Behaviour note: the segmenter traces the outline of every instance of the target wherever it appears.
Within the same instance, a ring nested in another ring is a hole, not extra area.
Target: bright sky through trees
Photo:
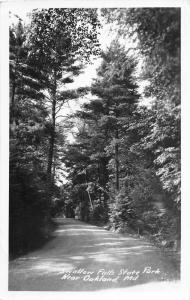
[[[74,89],[82,87],[90,87],[93,81],[97,76],[96,70],[100,66],[102,59],[96,57],[92,57],[91,63],[86,65],[83,71],[80,75],[76,76],[76,78],[73,82],[66,85],[66,89]],[[70,100],[64,104],[62,108],[59,113],[59,123],[63,121],[68,115],[72,114],[79,109],[80,109],[81,105],[96,97],[90,93],[78,99]],[[106,50],[109,46],[111,42],[116,36],[116,29],[114,32],[114,26],[116,26],[113,22],[110,26],[110,24],[106,24],[101,16],[99,11],[99,16],[102,26],[100,30],[99,39],[100,46],[102,50]],[[15,25],[17,22],[20,17],[24,23],[27,24],[30,22],[30,13],[33,10],[26,6],[19,7],[15,6],[11,8],[10,17],[10,24],[14,23]],[[140,55],[133,48],[136,46],[132,40],[125,38],[120,37],[119,42],[127,47],[125,48],[131,48],[130,53],[132,55]],[[77,131],[77,127],[73,127],[71,131],[67,133],[67,140],[71,143],[75,141],[74,135]],[[140,79],[139,84],[139,91],[141,94],[147,82]],[[140,59],[137,68],[136,76],[139,76],[142,64]],[[144,99],[139,100],[144,104],[147,105],[149,104],[149,99]],[[64,181],[64,178],[61,179]]]
[[[68,88],[77,88],[83,86],[90,86],[92,82],[93,78],[96,78],[96,69],[100,66],[101,60],[100,58],[93,58],[92,60],[92,64],[87,65],[83,73],[76,77],[76,80],[72,83],[68,85],[67,84]],[[104,23],[102,18],[100,16],[102,25],[102,27],[100,30],[99,40],[100,44],[102,50],[104,50],[109,46],[110,42],[114,39],[115,35],[113,31],[109,33],[110,28],[110,24],[106,24]],[[21,18],[26,25],[30,20],[29,13],[30,15],[31,9],[30,11],[28,7],[23,6],[21,7],[16,6],[11,9],[10,19],[10,23],[15,23],[19,22],[17,16]],[[127,46],[125,47],[134,47],[134,43],[125,38],[121,41]],[[145,84],[141,83],[140,88],[141,92]],[[113,30],[113,25],[112,27],[111,25],[112,29]],[[138,72],[141,69],[139,68]],[[72,103],[71,106],[73,107]],[[140,64],[139,65],[141,68]]]

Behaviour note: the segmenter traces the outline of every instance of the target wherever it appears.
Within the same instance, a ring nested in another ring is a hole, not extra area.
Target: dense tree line
[[[109,226],[120,231],[130,231],[151,236],[158,243],[167,246],[178,247],[180,236],[180,8],[144,8],[142,9],[103,9],[102,13],[108,22],[113,22],[117,23],[118,37],[102,55],[102,63],[97,72],[97,78],[91,86],[91,93],[97,97],[88,103],[74,116],[80,125],[75,144],[69,145],[63,159],[69,169],[70,187],[75,205],[82,203],[85,198],[86,204],[92,202],[89,213],[93,221],[109,222]],[[140,77],[149,81],[149,85],[145,88],[144,95],[139,95],[136,74],[138,59],[129,55],[128,49],[119,45],[121,36],[131,38],[137,42],[136,49],[143,59],[143,70]],[[152,97],[152,106],[147,108],[139,105],[139,98],[143,97]],[[90,192],[90,199],[87,193]]]
[[[98,29],[100,25],[96,9],[76,9],[49,9],[33,10],[31,14],[31,22],[25,27],[20,20],[16,25],[10,26],[10,240],[10,251],[15,252],[28,250],[50,233],[50,217],[64,211],[67,217],[74,217],[78,210],[81,220],[105,224],[114,230],[148,235],[160,244],[174,246],[180,238],[180,8],[158,8],[102,9],[101,13],[107,23],[114,24],[117,36],[107,49],[101,52],[98,41]],[[97,71],[97,76],[90,88],[89,100],[66,121],[59,120],[59,115],[67,101],[78,98],[88,93],[88,89],[82,87],[76,90],[68,89],[67,84],[72,83],[75,77],[81,73],[86,63],[90,62],[92,56],[101,56],[101,64]],[[56,185],[56,177],[63,164],[67,169],[67,183],[60,188]],[[135,41],[137,55],[133,56],[123,41],[121,44],[121,38]],[[66,139],[66,129],[75,127],[75,142],[69,143]],[[140,106],[141,98],[152,97],[151,106]],[[149,83],[142,94],[138,91],[141,80],[148,80]],[[143,60],[143,67],[140,76],[137,71],[139,59]]]
[[[53,197],[60,195],[55,183],[56,168],[59,163],[60,144],[64,148],[64,129],[57,121],[57,116],[64,103],[70,99],[75,99],[86,91],[84,89],[76,90],[66,90],[66,84],[73,82],[73,77],[78,75],[81,71],[84,63],[88,61],[91,55],[97,55],[99,49],[97,37],[98,22],[96,9],[44,9],[40,10],[33,10],[31,14],[31,23],[24,27],[21,21],[10,26],[10,250],[16,252],[29,249],[49,232],[48,221]]]

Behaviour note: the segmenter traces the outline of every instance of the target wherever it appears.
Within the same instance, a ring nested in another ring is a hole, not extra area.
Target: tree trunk
[[[11,97],[10,110],[10,124],[13,124],[15,121],[15,94],[16,86],[15,82],[13,82],[12,87]]]
[[[55,136],[55,104],[56,102],[54,97],[52,104],[52,126],[50,134],[49,143],[48,159],[47,174],[49,179],[51,180],[52,174],[53,157],[54,153]]]
[[[52,184],[54,179],[52,175],[53,175],[52,169],[53,165],[54,150],[55,140],[55,124],[56,106],[56,75],[54,75],[54,87],[52,91],[52,111],[51,115],[52,119],[52,125],[50,133],[49,144],[48,158],[47,169],[47,177],[48,185],[50,188]]]
[[[119,154],[118,139],[118,129],[116,129],[116,133],[115,138],[116,138],[115,149],[115,175],[116,187],[116,191],[119,191]]]

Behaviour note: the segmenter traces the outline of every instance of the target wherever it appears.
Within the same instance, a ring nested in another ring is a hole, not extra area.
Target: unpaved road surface
[[[29,253],[10,262],[9,267],[9,290],[21,291],[95,291],[115,289],[134,288],[141,286],[147,286],[151,284],[175,284],[179,281],[179,274],[171,261],[169,261],[161,251],[149,242],[141,239],[132,237],[128,235],[122,235],[110,232],[102,228],[84,223],[78,220],[57,218],[56,221],[58,225],[51,240],[39,249]]]

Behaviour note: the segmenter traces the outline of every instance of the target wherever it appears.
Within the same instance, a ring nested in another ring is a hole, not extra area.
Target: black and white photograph
[[[102,296],[109,292],[118,295],[120,291],[126,294],[126,300],[128,292],[165,291],[175,292],[179,289],[181,280],[181,18],[181,6],[158,6],[139,6],[135,5],[104,7],[103,1],[101,7],[63,6],[47,5],[22,6],[9,6],[8,16],[9,36],[8,48],[9,64],[9,145],[8,256],[8,291],[65,292],[83,292]]]

